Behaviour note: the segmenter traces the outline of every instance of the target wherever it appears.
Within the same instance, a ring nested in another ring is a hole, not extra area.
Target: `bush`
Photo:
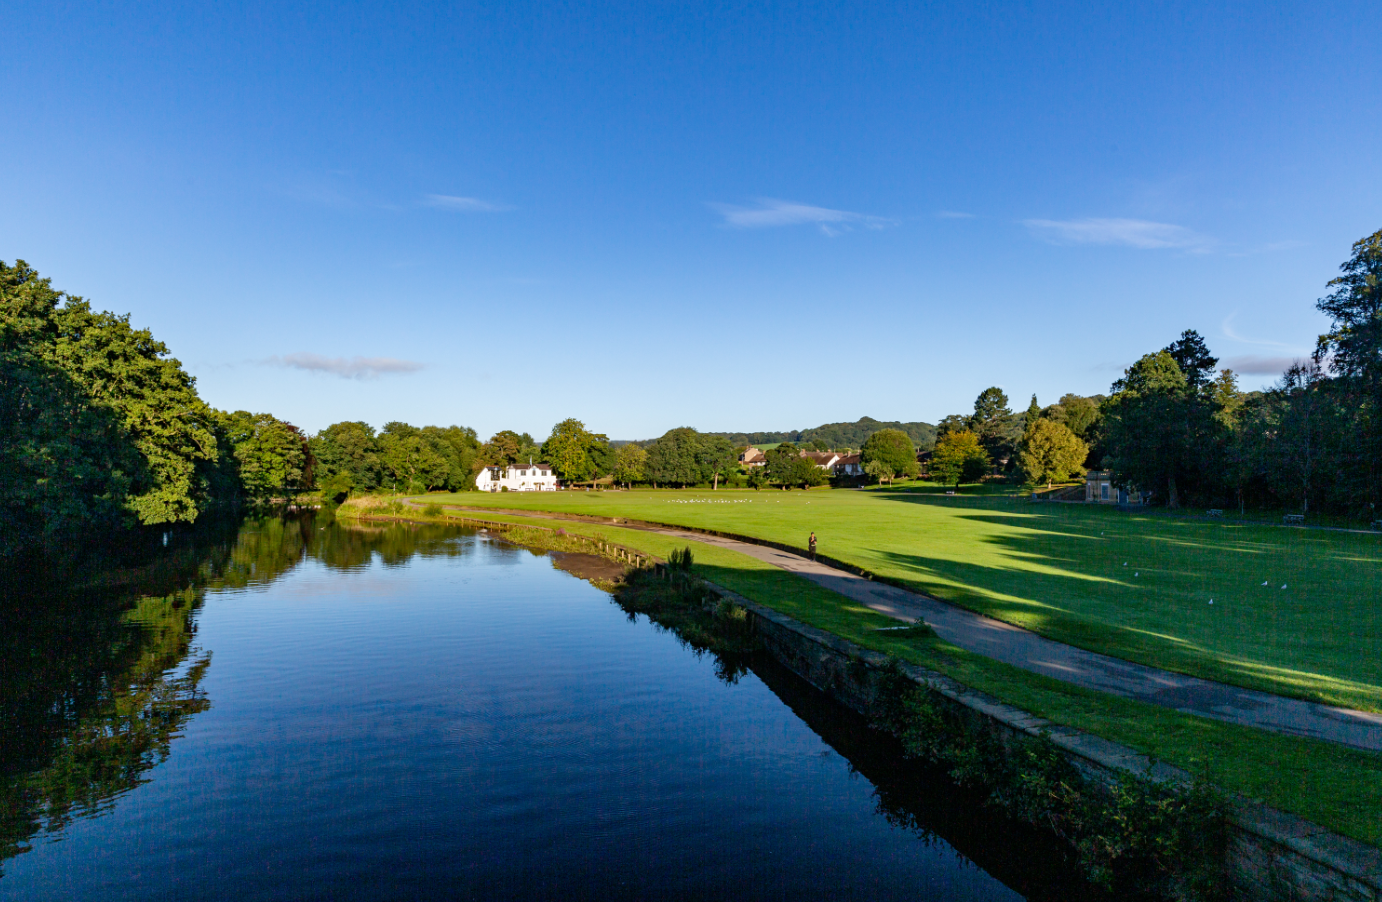
[[[424,507],[423,512],[424,516],[433,517],[442,517],[443,511],[440,505],[434,503],[430,503]]]

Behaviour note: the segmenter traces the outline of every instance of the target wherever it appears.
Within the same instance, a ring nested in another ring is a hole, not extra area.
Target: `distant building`
[[[846,455],[840,456],[833,464],[832,470],[836,476],[856,477],[864,474],[861,462],[861,456],[858,452]]]
[[[739,456],[738,460],[740,465],[746,467],[760,467],[766,465],[766,457],[763,451],[753,446],[749,446]]]
[[[505,466],[487,466],[476,476],[476,488],[481,491],[496,492],[506,489],[510,491],[556,491],[558,479],[548,464],[530,462]]]
[[[1126,505],[1140,505],[1148,503],[1151,494],[1125,488],[1118,488],[1112,484],[1110,472],[1105,470],[1091,470],[1086,474],[1085,491],[1085,502],[1092,503]]]
[[[833,472],[833,468],[836,463],[841,457],[838,453],[832,452],[823,452],[801,451],[801,456],[811,460],[818,468],[827,470]]]

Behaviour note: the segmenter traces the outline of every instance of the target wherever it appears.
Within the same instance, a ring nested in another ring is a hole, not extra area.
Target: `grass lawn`
[[[1382,536],[1188,520],[1084,505],[1036,504],[997,494],[944,494],[898,488],[864,490],[570,492],[430,495],[426,501],[465,506],[539,510],[636,519],[713,529],[803,546],[810,531],[818,533],[820,554],[856,565],[890,580],[1078,646],[1185,673],[1332,704],[1382,712]]]
[[[695,571],[716,583],[813,626],[948,675],[1034,714],[1120,742],[1194,773],[1204,773],[1218,785],[1294,813],[1346,835],[1382,847],[1382,755],[1354,751],[1313,740],[1269,734],[1077,688],[974,655],[934,639],[899,639],[895,633],[878,633],[875,628],[896,622],[807,580],[740,553],[694,542]],[[661,557],[686,544],[661,535],[599,524],[563,523],[561,527],[572,534],[601,535],[611,541]],[[550,522],[501,515],[484,515],[485,519],[550,526]]]

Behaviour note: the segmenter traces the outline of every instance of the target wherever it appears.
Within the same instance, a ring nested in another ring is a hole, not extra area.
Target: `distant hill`
[[[832,423],[805,430],[780,432],[728,433],[710,433],[723,436],[736,445],[761,445],[784,442],[801,443],[819,441],[826,443],[833,449],[851,448],[858,450],[871,434],[885,428],[898,429],[908,434],[920,450],[929,450],[935,446],[936,426],[923,422],[882,422],[869,417],[864,417],[854,423]]]

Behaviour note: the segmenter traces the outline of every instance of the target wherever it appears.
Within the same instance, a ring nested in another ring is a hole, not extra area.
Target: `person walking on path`
[[[815,534],[813,531],[810,535],[808,544],[809,548],[810,560],[814,562],[816,559],[816,553],[817,539]]]

